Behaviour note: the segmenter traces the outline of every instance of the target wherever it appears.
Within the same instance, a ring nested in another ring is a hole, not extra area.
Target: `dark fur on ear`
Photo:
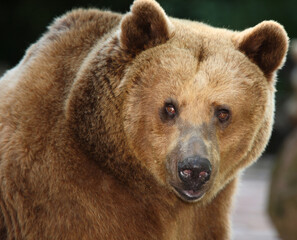
[[[236,47],[248,57],[253,62],[258,65],[268,79],[271,79],[275,71],[283,65],[288,48],[288,37],[284,29],[281,25],[276,22],[272,21],[264,21],[252,28],[246,30],[238,34],[235,39],[234,38]]]
[[[129,52],[136,53],[136,54],[144,50],[166,42],[169,38],[171,34],[172,27],[169,20],[164,11],[156,1],[150,0],[136,0],[131,7],[131,11],[123,18],[121,24],[120,37],[121,47]]]

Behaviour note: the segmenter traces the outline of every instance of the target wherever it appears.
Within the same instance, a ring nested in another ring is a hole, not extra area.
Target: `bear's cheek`
[[[253,143],[254,135],[256,131],[258,125],[251,118],[244,122],[244,114],[242,114],[240,118],[236,117],[233,120],[233,121],[227,129],[222,130],[218,130],[218,141],[220,152],[220,174],[224,175],[228,172],[235,169],[238,164],[246,157],[246,153],[250,151]]]
[[[168,126],[161,123],[156,119],[151,118],[150,129],[147,134],[143,140],[146,144],[146,151],[150,154],[144,154],[146,159],[142,160],[149,170],[149,171],[155,175],[155,177],[165,183],[167,178],[166,162],[168,154],[174,147],[177,143],[178,135],[178,131],[176,127],[172,126]]]
[[[137,102],[132,106],[127,115],[125,123],[125,130],[130,149],[133,153],[139,163],[147,168],[150,173],[154,175],[157,180],[163,184],[166,182],[166,157],[173,145],[174,147],[178,134],[178,130],[173,126],[167,125],[161,122],[159,115],[153,114],[154,109],[150,106]],[[133,114],[133,112],[142,113],[140,114]]]

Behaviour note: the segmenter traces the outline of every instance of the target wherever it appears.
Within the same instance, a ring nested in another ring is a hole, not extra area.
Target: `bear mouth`
[[[199,200],[203,198],[205,194],[205,191],[201,190],[195,190],[189,189],[191,190],[181,189],[179,188],[174,186],[174,189],[180,198],[185,201],[190,202],[194,202]]]

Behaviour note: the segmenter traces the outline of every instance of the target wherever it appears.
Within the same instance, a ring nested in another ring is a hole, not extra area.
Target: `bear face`
[[[158,11],[162,18],[159,23],[166,29],[159,32],[165,43],[160,44],[161,40],[154,42],[154,47],[145,47],[135,59],[121,83],[121,88],[128,90],[124,107],[125,131],[130,147],[134,152],[136,156],[159,181],[169,187],[183,200],[191,202],[201,200],[208,202],[230,181],[239,170],[255,161],[260,155],[264,149],[270,136],[274,110],[274,73],[282,65],[287,47],[287,37],[282,27],[274,22],[263,22],[254,28],[241,32],[233,32],[221,29],[215,29],[205,25],[191,22],[168,19],[157,4],[153,11]],[[136,45],[130,44],[130,48]]]
[[[256,129],[258,124],[256,119],[251,117],[257,110],[261,115],[257,117],[263,118],[268,96],[263,81],[259,83],[247,76],[257,75],[251,70],[242,76],[242,68],[236,69],[244,59],[240,53],[232,55],[227,59],[218,53],[201,64],[190,52],[184,50],[167,48],[159,54],[152,54],[149,59],[142,60],[149,63],[141,73],[137,75],[139,87],[131,89],[130,95],[127,104],[126,130],[128,139],[130,139],[132,148],[136,151],[137,158],[164,181],[167,181],[177,187],[181,184],[177,169],[178,163],[183,161],[189,157],[200,156],[209,160],[211,164],[211,181],[207,184],[210,186],[219,169],[231,170],[236,162],[233,156],[237,155],[239,159],[248,147],[253,136],[249,136],[252,129]],[[210,69],[209,65],[213,61],[220,62],[220,67]],[[228,87],[224,88],[218,83],[225,80]],[[242,152],[238,152],[237,145],[244,145]],[[242,116],[247,121],[242,121]],[[220,164],[226,165],[221,168]],[[256,103],[262,101],[261,105]]]
[[[184,161],[188,158],[197,156],[208,160],[211,166],[210,181],[201,188],[198,180],[197,192],[193,195],[185,193],[186,200],[198,199],[199,195],[214,187],[215,182],[232,177],[232,172],[247,151],[251,148],[255,135],[263,123],[258,119],[272,118],[273,109],[268,104],[272,99],[273,88],[263,76],[261,72],[239,51],[235,52],[226,49],[212,53],[203,52],[208,55],[202,63],[194,56],[195,52],[177,48],[172,42],[172,47],[164,46],[156,47],[156,52],[140,57],[139,62],[148,62],[145,67],[135,66],[136,69],[143,69],[137,73],[131,73],[136,80],[138,85],[131,88],[126,106],[126,129],[127,136],[137,156],[162,182],[166,182],[174,187],[178,192],[191,187],[181,180],[178,164]],[[250,66],[246,70],[246,64]],[[218,64],[214,67],[214,62]]]

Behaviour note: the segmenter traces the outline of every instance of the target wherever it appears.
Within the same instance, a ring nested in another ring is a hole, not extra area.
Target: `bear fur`
[[[273,121],[276,71],[283,65],[288,45],[288,37],[282,26],[274,21],[265,21],[252,28],[240,32],[216,28],[197,22],[168,17],[158,3],[152,0],[136,0],[127,15],[93,9],[72,11],[55,20],[41,39],[30,47],[19,64],[4,75],[0,81],[0,239],[143,239],[184,239],[230,239],[230,209],[239,173],[261,155],[270,137]],[[203,190],[203,194],[192,201],[183,196],[172,187],[179,182],[176,165],[182,158],[202,152],[208,158],[212,168],[210,179]]]

